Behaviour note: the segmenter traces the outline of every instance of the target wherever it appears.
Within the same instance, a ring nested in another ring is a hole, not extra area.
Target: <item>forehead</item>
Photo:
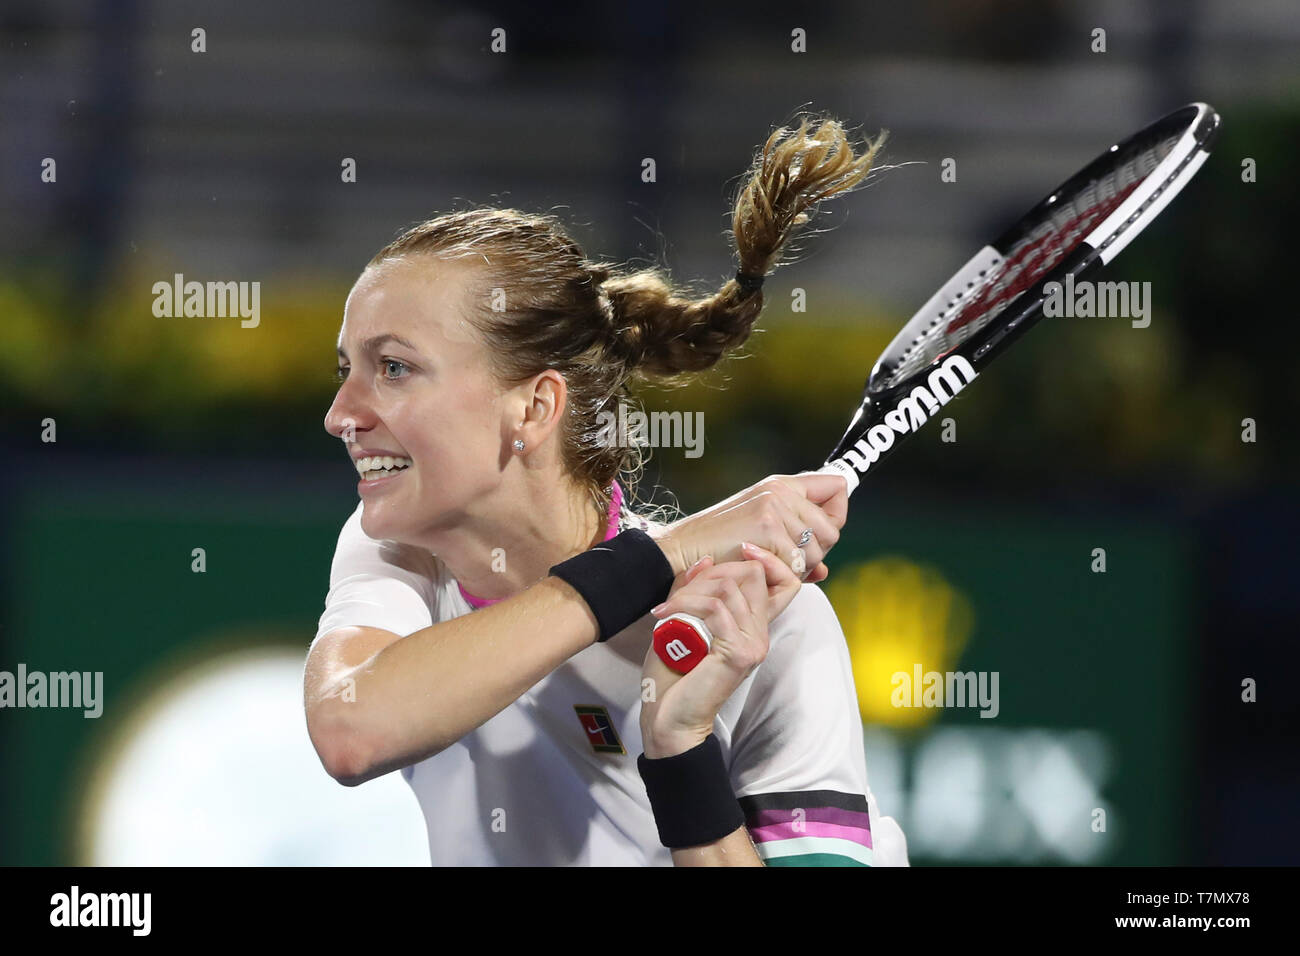
[[[387,261],[367,268],[358,279],[348,296],[338,346],[350,353],[365,341],[386,334],[401,337],[421,349],[436,353],[454,349],[459,355],[478,346],[478,339],[467,317],[472,306],[475,275],[467,266],[424,256]]]

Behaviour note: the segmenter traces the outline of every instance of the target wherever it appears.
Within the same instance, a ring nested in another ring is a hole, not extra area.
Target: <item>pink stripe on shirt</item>
[[[870,830],[861,828],[813,821],[792,821],[784,823],[750,828],[749,832],[756,843],[810,837],[822,837],[843,839],[869,848],[873,846]]]

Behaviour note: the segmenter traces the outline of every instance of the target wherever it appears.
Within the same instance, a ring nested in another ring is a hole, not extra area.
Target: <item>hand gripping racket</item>
[[[1041,318],[1050,283],[1085,279],[1105,266],[1155,218],[1203,165],[1220,127],[1220,116],[1206,103],[1193,103],[1165,116],[1105,151],[1046,197],[993,242],[980,250],[909,320],[877,360],[866,383],[863,399],[846,432],[819,471],[844,476],[850,496],[865,475],[985,370],[988,364]],[[654,648],[666,665],[681,674],[691,671],[707,653],[711,638],[701,620],[674,614],[655,626]]]

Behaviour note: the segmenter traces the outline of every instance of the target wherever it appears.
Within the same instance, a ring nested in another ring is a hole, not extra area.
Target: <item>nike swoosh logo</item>
[[[590,734],[598,734],[603,732],[603,728],[598,728],[594,730],[589,729],[586,731]]]

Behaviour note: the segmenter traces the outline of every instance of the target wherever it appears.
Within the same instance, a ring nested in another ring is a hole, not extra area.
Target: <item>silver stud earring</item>
[[[513,445],[516,451],[521,452],[525,449],[525,444],[523,440],[519,439],[514,439]]]

